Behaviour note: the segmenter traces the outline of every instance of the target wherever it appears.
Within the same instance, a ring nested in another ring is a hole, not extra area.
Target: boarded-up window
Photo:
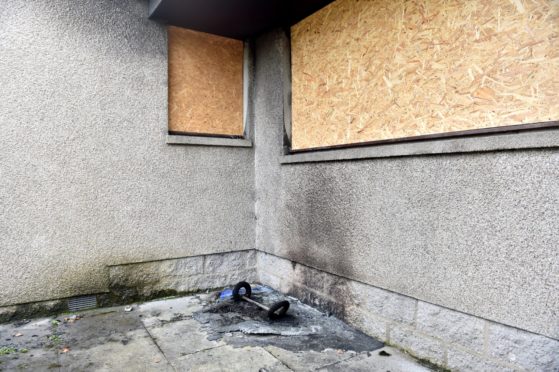
[[[551,0],[365,0],[338,0],[292,27],[292,149],[300,149],[464,131],[529,123],[559,120],[559,1]]]
[[[168,30],[169,90],[169,132],[178,133],[243,136],[243,45],[242,41],[170,26]]]

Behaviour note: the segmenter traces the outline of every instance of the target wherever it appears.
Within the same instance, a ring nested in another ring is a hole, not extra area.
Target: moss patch
[[[14,347],[2,346],[4,347],[0,347],[0,355],[7,355],[12,354],[17,352],[17,349],[13,348]]]

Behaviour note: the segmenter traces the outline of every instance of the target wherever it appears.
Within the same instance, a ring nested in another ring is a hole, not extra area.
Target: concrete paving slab
[[[235,348],[228,345],[203,351],[180,358],[174,362],[176,370],[196,372],[196,371],[211,372],[240,371],[247,372],[283,372],[291,370],[284,365],[265,350],[259,347],[249,347]]]
[[[51,350],[31,349],[26,353],[16,353],[8,355],[0,356],[0,371],[39,371],[41,372],[46,371],[50,372],[57,371],[60,366],[58,361],[58,357],[55,351]]]
[[[60,322],[55,332],[60,339],[58,347],[60,371],[115,371],[140,370],[144,371],[171,370],[170,366],[144,326],[139,313],[135,312],[126,312],[122,306],[113,308],[100,309],[84,313],[72,322],[72,316],[62,316],[57,318]]]
[[[52,333],[51,328],[51,322],[54,318],[43,318],[30,321],[20,321],[8,324],[0,325],[0,339],[2,343],[17,348],[23,347],[30,348],[42,348],[47,342],[47,337]]]
[[[206,304],[205,296],[191,296],[187,297],[183,297],[166,299],[139,304],[138,306],[133,307],[133,311],[141,315],[143,324],[147,327],[157,326],[161,326],[162,324],[179,320],[192,316],[193,313],[202,309],[205,302]]]
[[[156,343],[163,351],[168,360],[172,361],[183,356],[190,354],[224,345],[223,341],[211,341],[207,339],[207,333],[202,331],[200,323],[192,319],[187,319],[182,321],[170,322],[158,327],[150,327],[148,330]]]
[[[127,342],[110,341],[89,347],[85,349],[80,348],[72,349],[65,353],[60,351],[59,361],[60,365],[60,371],[174,371],[172,367],[144,329],[140,329],[125,333]]]
[[[311,350],[298,352],[287,350],[273,346],[268,346],[264,348],[276,358],[293,371],[311,371],[336,363],[344,361],[357,355],[357,353],[350,351],[327,349],[320,352]]]
[[[132,312],[125,312],[123,307],[117,307],[113,308],[101,309],[95,311],[81,313],[79,318],[74,321],[65,321],[65,319],[70,319],[70,316],[64,315],[57,318],[60,322],[55,332],[60,338],[60,347],[65,346],[69,346],[72,350],[79,349],[89,349],[96,346],[107,343],[121,343],[125,345],[131,341],[131,336],[141,335],[142,337],[149,336],[144,327],[139,314]]]
[[[40,371],[44,371],[58,368],[58,357],[56,352],[49,337],[52,335],[51,322],[53,318],[43,318],[30,321],[18,321],[13,323],[0,325],[0,371],[25,370]]]
[[[319,371],[324,372],[344,372],[348,371],[357,372],[367,372],[376,371],[383,372],[387,371],[394,372],[427,372],[432,370],[421,365],[415,360],[409,356],[391,347],[385,347],[373,352],[360,354],[350,359],[321,368]]]

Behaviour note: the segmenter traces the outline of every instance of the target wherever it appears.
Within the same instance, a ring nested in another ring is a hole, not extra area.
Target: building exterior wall
[[[382,341],[399,348],[417,357],[454,371],[559,371],[559,341],[554,339],[487,320],[363,283],[345,278],[259,251],[257,257],[260,282],[292,295],[311,305],[330,311],[364,332]]]
[[[559,275],[559,259],[555,248],[559,243],[559,208],[559,189],[556,181],[559,175],[559,151],[542,149],[425,156],[416,156],[321,163],[280,164],[283,155],[284,93],[289,87],[289,40],[281,30],[261,36],[256,42],[255,89],[255,104],[256,243],[257,249],[331,273],[447,308],[557,339],[559,335]]]
[[[0,209],[0,307],[107,291],[113,286],[158,291],[187,291],[225,285],[240,279],[256,279],[253,267],[258,268],[262,282],[332,310],[366,332],[449,368],[466,369],[466,364],[508,368],[557,369],[548,356],[559,354],[556,341],[559,337],[559,258],[557,254],[559,210],[559,153],[552,149],[446,154],[300,164],[282,164],[285,120],[289,121],[289,40],[281,30],[268,33],[255,40],[254,100],[248,111],[253,120],[255,149],[241,148],[167,145],[167,73],[166,34],[164,26],[147,20],[147,3],[141,0],[32,2],[17,0],[0,9],[0,85],[5,96],[0,104]],[[235,259],[245,261],[239,272],[230,268]],[[228,253],[255,248],[268,253]]]
[[[0,84],[2,95],[0,106],[0,268],[0,306],[106,291],[109,284],[108,265],[181,257],[254,248],[254,173],[252,149],[196,146],[170,146],[165,143],[167,123],[167,43],[165,27],[147,19],[147,1],[134,0],[118,1],[36,1],[16,0],[0,7]]]

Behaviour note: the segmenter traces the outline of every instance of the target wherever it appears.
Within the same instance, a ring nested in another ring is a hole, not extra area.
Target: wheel
[[[238,283],[234,286],[233,293],[233,297],[235,301],[237,301],[241,300],[241,296],[247,297],[250,298],[252,293],[250,284],[246,282],[242,281]],[[241,292],[241,289],[245,288],[243,289],[245,289],[244,293]]]
[[[268,317],[273,320],[275,320],[281,318],[285,315],[288,310],[291,304],[287,301],[281,301],[276,303],[271,306],[268,312]]]

